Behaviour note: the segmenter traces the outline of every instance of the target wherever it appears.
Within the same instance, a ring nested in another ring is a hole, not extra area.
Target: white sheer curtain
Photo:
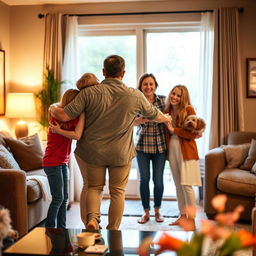
[[[202,93],[203,97],[200,98],[201,102],[200,101],[200,106],[204,106],[197,111],[198,116],[203,117],[206,123],[206,129],[203,135],[203,137],[198,140],[198,145],[200,142],[199,152],[200,158],[204,158],[205,154],[209,150],[210,132],[211,123],[212,103],[212,91],[213,69],[213,60],[214,38],[214,16],[212,12],[201,13],[200,36],[200,68],[199,89]]]
[[[76,86],[75,84],[79,77],[79,73],[78,52],[77,46],[78,32],[78,20],[77,22],[78,17],[76,16],[67,16],[66,19],[66,24],[65,43],[64,56],[63,60],[62,75],[62,80],[66,81],[66,83],[64,83],[62,87],[61,93],[62,95],[64,91],[69,88],[75,88]]]
[[[64,91],[69,88],[76,88],[76,81],[78,80],[80,72],[79,73],[78,53],[77,49],[78,29],[78,25],[77,16],[67,16],[65,20],[66,24],[65,39],[65,46],[63,62],[62,73],[62,80],[67,81],[62,86],[61,94],[62,92],[62,95]],[[69,180],[70,178],[69,185],[69,198],[70,202],[76,201],[80,201],[80,195],[82,187],[82,177],[77,163],[73,153],[72,154],[71,152],[69,166],[70,175]],[[76,142],[77,141],[73,140],[72,147],[72,152],[73,152],[76,146]]]

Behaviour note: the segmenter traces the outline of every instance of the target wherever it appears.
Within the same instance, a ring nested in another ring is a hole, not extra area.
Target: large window
[[[105,79],[102,74],[102,64],[104,60],[108,55],[117,54],[121,56],[125,59],[126,63],[126,73],[124,78],[124,82],[128,85],[133,87],[136,83],[136,35],[123,35],[120,31],[120,35],[106,36],[107,35],[97,36],[83,36],[79,37],[78,42],[80,69],[81,75],[86,72],[92,72],[101,80]]]
[[[157,92],[167,96],[173,86],[178,84],[182,84],[187,86],[194,104],[197,102],[198,92],[199,65],[200,47],[200,32],[153,32],[155,33],[148,32],[146,35],[146,54],[147,72],[151,72],[155,75],[160,86]]]
[[[78,43],[80,67],[80,73],[90,72],[95,73],[100,80],[103,80],[102,71],[102,65],[103,61],[108,55],[115,54],[121,55],[126,61],[126,73],[124,77],[124,83],[129,86],[136,87],[138,79],[145,72],[154,74],[159,84],[157,94],[165,95],[167,96],[173,86],[177,84],[183,84],[187,86],[189,90],[192,102],[196,109],[201,107],[197,105],[199,97],[203,97],[198,89],[199,79],[200,40],[199,23],[188,24],[178,26],[171,24],[148,24],[144,26],[143,24],[123,24],[119,26],[105,26],[101,30],[101,26],[81,26]],[[165,179],[165,192],[164,196],[175,196],[174,186],[170,175],[169,164],[166,162]],[[130,178],[138,181],[136,159],[133,162],[133,171]],[[132,189],[134,193],[134,185]]]

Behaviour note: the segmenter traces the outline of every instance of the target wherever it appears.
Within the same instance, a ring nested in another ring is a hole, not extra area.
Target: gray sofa
[[[0,134],[0,204],[9,209],[13,228],[17,230],[21,236],[27,233],[32,228],[46,218],[47,213],[50,201],[45,198],[45,194],[49,193],[49,191],[42,191],[48,188],[42,184],[39,180],[47,180],[41,165],[43,153],[41,145],[38,136],[34,135],[20,140],[16,140],[7,133],[2,131]],[[11,151],[11,156],[7,153]],[[16,163],[12,160],[15,159]],[[7,148],[8,152],[5,151]]]
[[[239,204],[243,205],[245,209],[241,215],[241,219],[244,220],[251,221],[251,214],[252,210],[255,205],[256,181],[256,175],[247,170],[242,169],[238,166],[239,167],[228,168],[226,156],[223,148],[219,147],[211,150],[206,154],[205,159],[205,171],[204,194],[204,209],[208,217],[212,217],[216,213],[211,204],[212,199],[216,194],[225,193],[228,197],[226,208],[227,211],[231,211]],[[252,139],[256,139],[256,132],[233,132],[228,135],[227,140],[227,145],[240,145],[246,143],[250,143]]]

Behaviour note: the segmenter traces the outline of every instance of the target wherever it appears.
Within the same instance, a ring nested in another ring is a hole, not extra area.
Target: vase
[[[219,254],[219,249],[223,244],[225,241],[225,239],[219,239],[215,241],[212,240],[209,236],[205,236],[205,237],[203,241],[201,256],[218,256]]]

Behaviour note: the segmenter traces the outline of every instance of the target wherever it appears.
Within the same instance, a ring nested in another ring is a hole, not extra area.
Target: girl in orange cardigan
[[[195,115],[195,111],[190,103],[189,93],[186,87],[182,85],[176,85],[169,94],[166,100],[166,108],[165,112],[169,113],[172,117],[172,123],[166,123],[166,142],[168,149],[168,157],[176,189],[176,193],[180,215],[177,220],[168,225],[178,225],[183,220],[187,218],[185,211],[187,206],[195,206],[195,194],[192,186],[201,186],[201,180],[199,166],[199,158],[195,139],[202,135],[187,131],[181,128],[181,125],[188,115]],[[191,229],[195,230],[195,223]]]

